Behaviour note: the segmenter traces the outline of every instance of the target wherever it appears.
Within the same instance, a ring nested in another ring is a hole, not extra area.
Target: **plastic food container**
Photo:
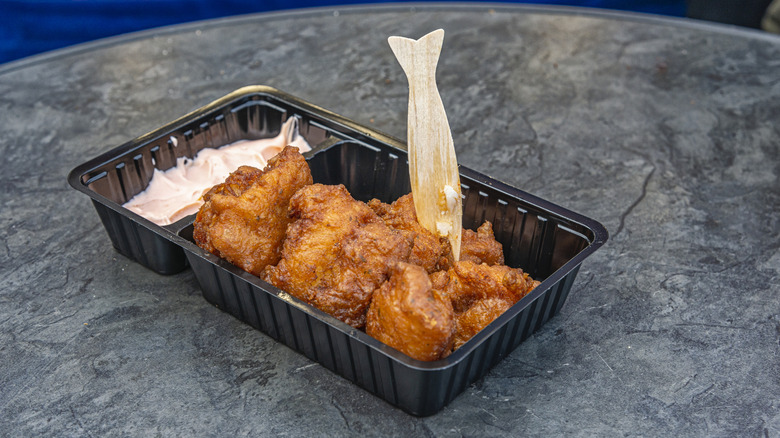
[[[192,239],[193,215],[168,226],[158,226],[120,206],[146,187],[155,167],[164,170],[174,165],[178,156],[193,156],[204,147],[218,147],[238,140],[274,137],[287,117],[299,117],[300,132],[314,149],[305,154],[315,182],[326,184],[344,184],[356,200],[367,201],[374,197],[388,203],[411,191],[404,143],[267,86],[244,87],[155,131],[134,140],[75,168],[69,175],[70,185],[91,197],[116,250],[163,275],[178,272],[190,265],[207,301],[405,411],[420,416],[436,413],[558,312],[566,299],[581,263],[607,240],[607,230],[599,223],[461,166],[462,191],[464,198],[463,227],[475,229],[486,220],[491,220],[496,238],[504,246],[506,265],[523,269],[542,283],[446,359],[431,362],[417,361],[196,246]]]

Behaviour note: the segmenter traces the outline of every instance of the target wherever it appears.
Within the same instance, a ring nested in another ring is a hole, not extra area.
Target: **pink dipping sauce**
[[[273,138],[253,140],[243,140],[217,148],[207,148],[202,150],[192,159],[181,157],[177,159],[176,166],[164,171],[156,169],[150,182],[145,191],[139,193],[122,206],[159,225],[168,225],[197,212],[203,203],[202,196],[214,185],[224,182],[228,175],[244,164],[263,169],[269,160],[288,145],[297,147],[301,153],[312,149],[298,132],[297,119],[293,117],[285,122],[279,135]]]

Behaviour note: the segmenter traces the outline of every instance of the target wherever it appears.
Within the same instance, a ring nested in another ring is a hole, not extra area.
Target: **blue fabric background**
[[[197,20],[266,11],[286,9],[323,6],[333,4],[379,3],[374,0],[351,0],[329,1],[301,0],[137,0],[124,1],[110,0],[0,0],[0,63],[46,51],[96,39],[149,28]],[[686,11],[685,0],[529,0],[521,3],[570,5],[627,10],[677,16],[684,16]]]

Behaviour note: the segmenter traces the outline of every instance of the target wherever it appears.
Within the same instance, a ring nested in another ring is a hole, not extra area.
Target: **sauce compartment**
[[[146,189],[156,168],[163,171],[173,167],[179,157],[191,158],[204,148],[216,148],[241,140],[253,140],[278,136],[284,122],[290,117],[299,117],[299,132],[313,148],[338,139],[336,130],[317,122],[332,119],[334,124],[340,118],[268,87],[257,86],[243,88],[151,132],[113,149],[73,169],[67,178],[71,186],[91,197],[93,203],[113,245],[120,253],[160,274],[175,274],[187,268],[187,261],[181,249],[170,241],[171,236],[193,219],[189,216],[171,225],[159,226],[121,206],[132,197]]]

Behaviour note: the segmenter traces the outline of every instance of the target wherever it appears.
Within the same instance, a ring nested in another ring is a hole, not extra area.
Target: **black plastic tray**
[[[314,148],[306,154],[315,183],[344,184],[356,199],[367,201],[374,197],[388,203],[411,191],[404,143],[266,86],[244,87],[153,132],[117,148],[74,169],[69,176],[70,185],[90,196],[116,249],[159,273],[175,273],[191,265],[207,301],[407,412],[422,416],[437,412],[558,312],[566,299],[582,261],[608,240],[605,228],[597,222],[461,166],[464,201],[463,226],[474,229],[486,220],[492,221],[495,237],[504,245],[506,264],[521,268],[543,283],[447,358],[432,362],[417,361],[196,246],[192,239],[192,216],[163,228],[121,207],[122,203],[146,187],[155,166],[163,170],[173,165],[177,156],[192,156],[204,147],[217,147],[240,139],[273,137],[288,117],[299,117],[301,133]]]

